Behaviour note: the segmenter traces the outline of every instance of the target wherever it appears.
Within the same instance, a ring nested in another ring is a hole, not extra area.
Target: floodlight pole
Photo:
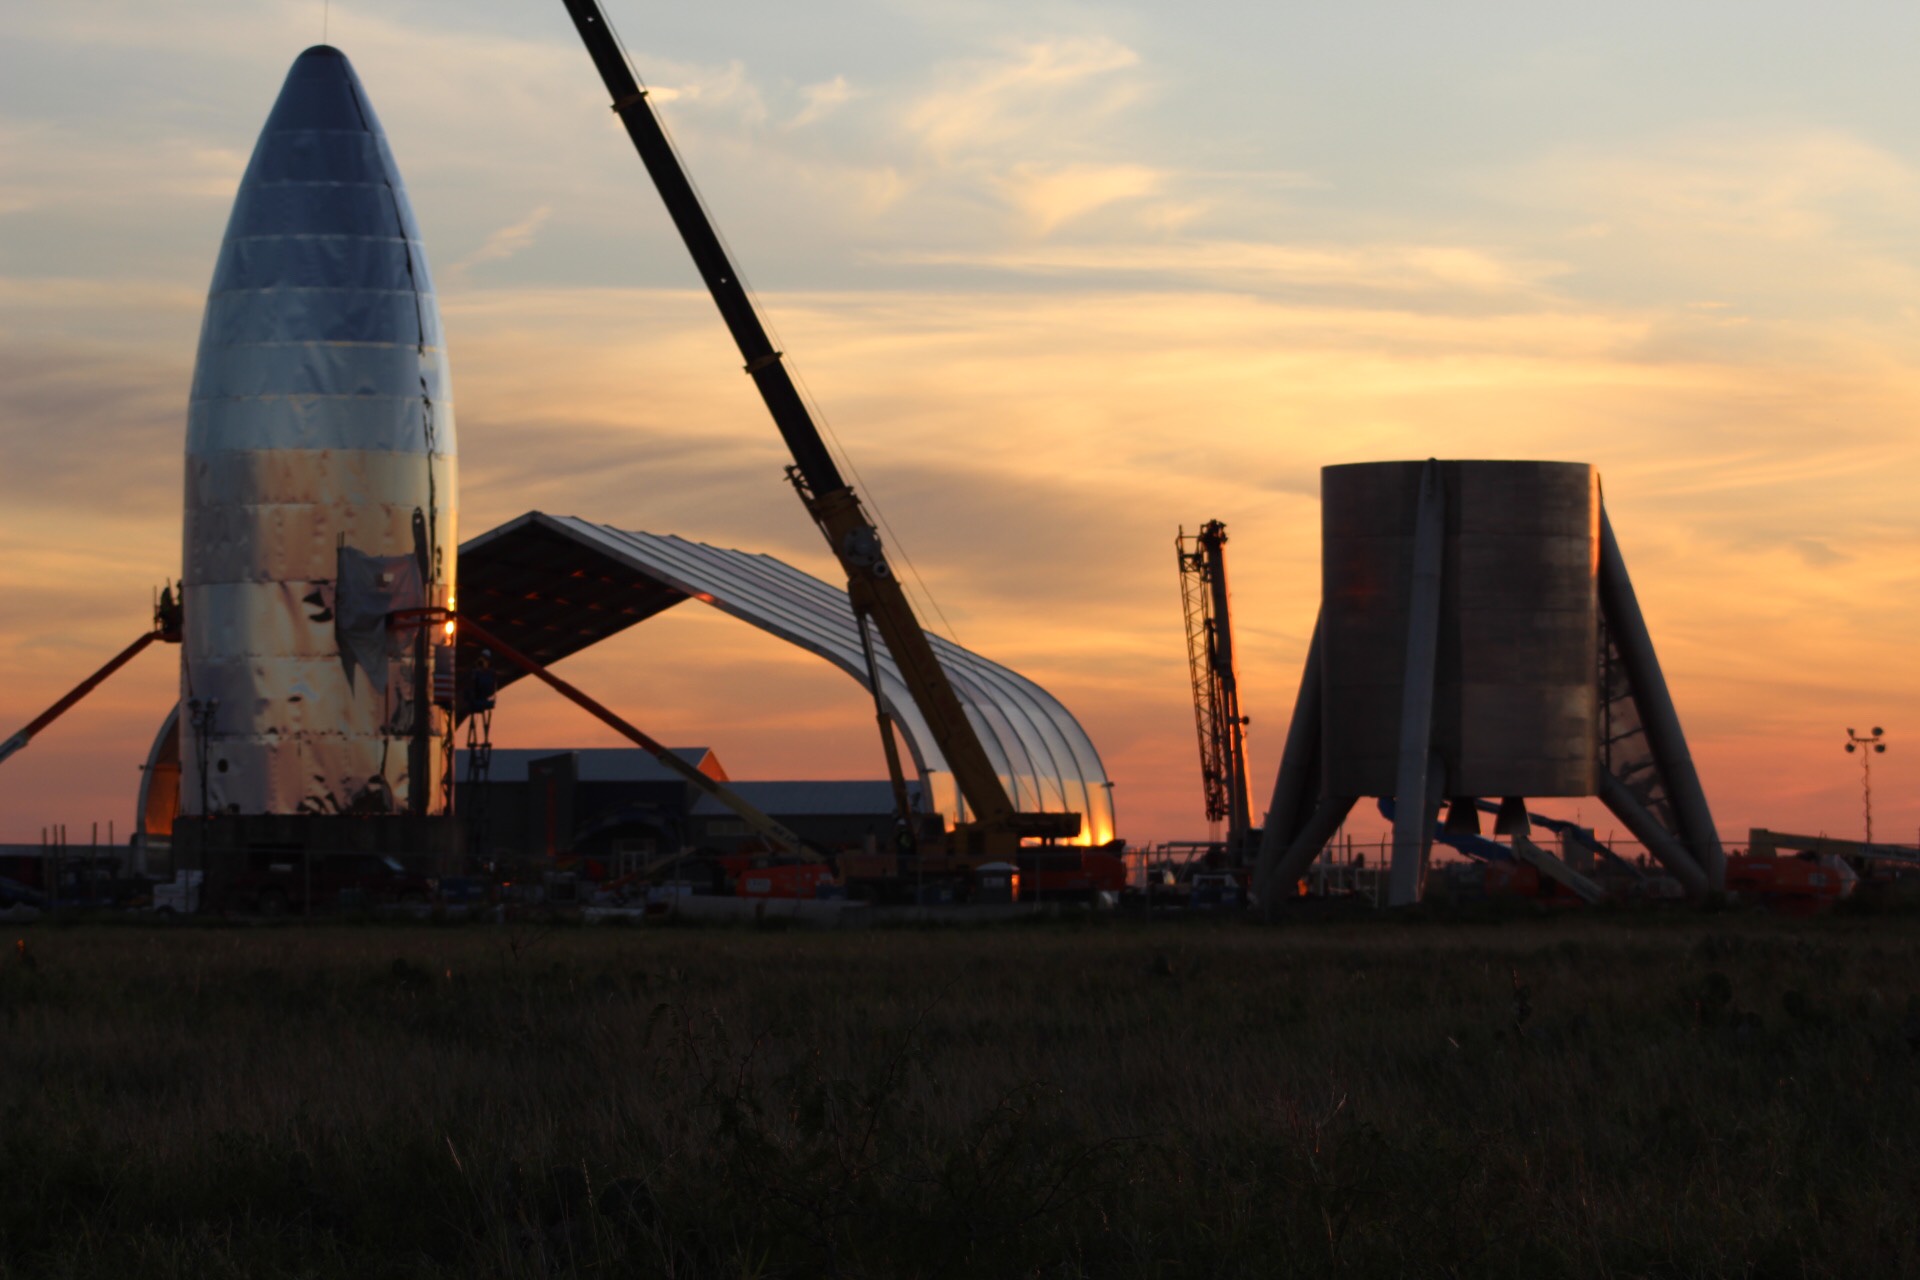
[[[1859,735],[1851,728],[1847,729],[1848,740],[1844,748],[1849,754],[1859,750],[1863,761],[1863,790],[1864,840],[1867,845],[1873,844],[1871,792],[1871,761],[1874,754],[1885,753],[1884,728],[1874,727],[1869,735]]]

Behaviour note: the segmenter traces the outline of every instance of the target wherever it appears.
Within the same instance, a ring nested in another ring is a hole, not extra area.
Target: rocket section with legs
[[[447,713],[433,704],[433,667],[452,658],[437,629],[397,624],[409,611],[452,604],[455,557],[455,427],[444,339],[420,235],[382,129],[349,62],[337,49],[318,45],[294,62],[242,179],[218,260],[201,331],[187,433],[181,707],[181,809],[187,816],[443,813]]]
[[[1480,811],[1497,796],[1495,832],[1512,837],[1515,853],[1584,897],[1588,894],[1531,844],[1528,797],[1597,797],[1688,893],[1702,898],[1725,889],[1725,854],[1601,498],[1598,473],[1587,464],[1504,460],[1436,461],[1335,465],[1322,470],[1323,598],[1260,845],[1255,892],[1269,910],[1286,898],[1362,796],[1390,799],[1395,831],[1387,884],[1388,906],[1420,902],[1440,810],[1448,832],[1477,836]]]

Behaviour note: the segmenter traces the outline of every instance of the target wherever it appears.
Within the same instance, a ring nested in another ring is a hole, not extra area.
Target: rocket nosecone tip
[[[363,644],[348,662],[337,630],[339,565],[349,555],[418,566],[415,605],[444,605],[451,596],[455,556],[454,401],[437,303],[417,223],[378,116],[346,55],[320,44],[294,59],[240,183],[213,275],[188,407],[184,571],[187,620],[182,649],[182,698],[219,708],[206,730],[182,717],[183,810],[253,814],[391,811],[410,808],[418,785],[439,794],[437,762],[423,776],[411,726],[442,713],[415,698],[420,657],[412,642],[388,644],[391,667],[374,672]]]
[[[378,135],[383,132],[369,105],[367,95],[349,59],[340,49],[324,44],[311,47],[296,57],[261,135],[262,144],[272,133],[290,130],[311,129],[362,131]]]
[[[263,128],[239,188],[215,269],[202,332],[189,416],[188,455],[263,447],[372,448],[390,452],[453,452],[451,392],[439,312],[417,222],[379,120],[347,57],[324,44],[296,58]]]

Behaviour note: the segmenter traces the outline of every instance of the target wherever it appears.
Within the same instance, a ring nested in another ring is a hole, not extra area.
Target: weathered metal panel
[[[301,54],[286,79],[237,194],[210,290],[188,414],[180,755],[182,811],[257,815],[406,811],[420,787],[428,814],[442,812],[446,715],[416,702],[416,655],[411,642],[390,645],[380,679],[353,678],[342,659],[334,622],[336,568],[342,546],[373,556],[422,556],[431,605],[451,602],[456,554],[455,431],[450,376],[430,273],[403,185],[367,96],[344,56],[324,45]],[[410,777],[409,749],[418,714],[429,729],[428,777]]]
[[[1597,474],[1587,464],[1469,461],[1440,463],[1447,509],[1432,737],[1446,764],[1449,792],[1462,795],[1585,796],[1597,791],[1597,578],[1600,510]],[[1390,795],[1395,788],[1418,488],[1423,462],[1356,464],[1323,468],[1323,660],[1327,787],[1335,796]]]

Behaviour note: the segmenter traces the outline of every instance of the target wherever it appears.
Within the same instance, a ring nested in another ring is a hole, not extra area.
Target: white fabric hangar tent
[[[687,599],[696,599],[827,660],[867,687],[858,629],[845,592],[770,556],[710,546],[672,536],[622,530],[582,519],[531,512],[462,544],[458,571],[460,611],[536,660],[548,665]],[[1059,700],[1021,674],[930,633],[932,645],[1018,810],[1080,813],[1083,817],[1081,843],[1100,844],[1114,838],[1115,825],[1109,780],[1091,738]],[[877,637],[881,702],[898,725],[933,806],[951,821],[963,815],[951,772],[894,663]],[[469,668],[475,645],[462,639],[461,667]]]

